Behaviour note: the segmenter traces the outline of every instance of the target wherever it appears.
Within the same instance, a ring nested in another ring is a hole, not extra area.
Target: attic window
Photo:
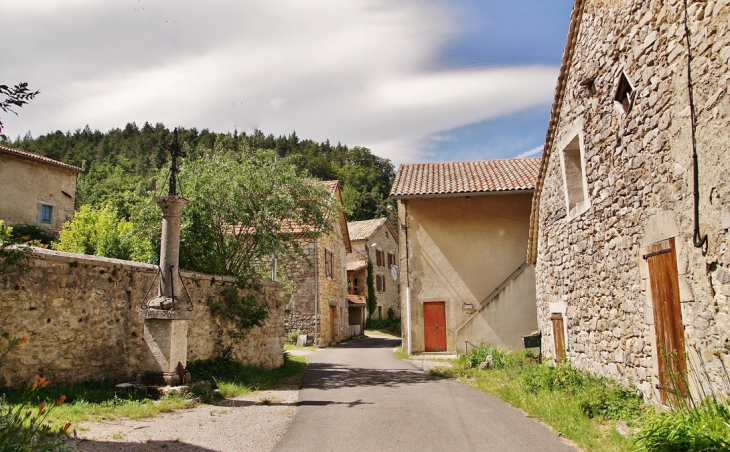
[[[629,80],[625,73],[621,70],[617,84],[617,87],[614,99],[615,104],[619,107],[624,114],[628,114],[633,106],[635,95],[635,91]]]
[[[590,206],[590,202],[587,192],[585,168],[580,136],[576,134],[573,139],[566,145],[561,153],[564,179],[564,184],[568,214],[569,219],[574,218],[587,211]]]

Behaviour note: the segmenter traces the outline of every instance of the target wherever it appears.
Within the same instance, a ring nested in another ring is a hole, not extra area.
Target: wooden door
[[[331,306],[330,307],[330,342],[335,342],[336,340],[336,325],[337,311],[337,307]]]
[[[552,322],[556,364],[562,364],[565,360],[565,338],[563,317],[561,313],[554,313],[550,316]]]
[[[424,349],[428,352],[438,352],[447,350],[446,331],[445,302],[426,302],[423,304],[424,316]]]
[[[686,361],[684,345],[684,330],[681,317],[681,313],[675,243],[674,238],[650,244],[645,257],[648,264],[652,296],[655,331],[656,333],[660,396],[663,403],[667,403],[671,397],[686,394]]]

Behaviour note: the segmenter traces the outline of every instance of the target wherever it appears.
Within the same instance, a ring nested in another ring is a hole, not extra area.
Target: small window
[[[391,267],[395,265],[396,264],[395,259],[395,255],[391,253],[388,253],[388,267]]]
[[[53,207],[49,205],[41,205],[40,208],[40,223],[47,224],[51,224],[52,222],[52,211]]]
[[[590,206],[586,184],[585,167],[583,163],[583,159],[581,142],[579,134],[574,137],[563,150],[561,155],[562,159],[564,178],[564,183],[568,216],[571,219],[587,211]]]
[[[616,92],[614,97],[614,101],[621,110],[626,115],[630,112],[634,102],[635,95],[635,91],[626,74],[622,71],[619,76]]]
[[[333,253],[328,250],[325,250],[325,275],[330,278],[334,278],[334,257]]]

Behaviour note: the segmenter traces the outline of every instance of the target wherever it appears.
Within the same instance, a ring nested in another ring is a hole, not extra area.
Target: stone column
[[[173,195],[153,198],[163,211],[160,263],[161,272],[158,296],[150,301],[147,309],[140,312],[140,318],[144,318],[144,340],[147,346],[142,371],[138,376],[139,382],[146,385],[166,386],[187,383],[186,365],[188,320],[191,314],[188,308],[191,301],[183,297],[178,277],[180,222],[182,210],[190,201]]]

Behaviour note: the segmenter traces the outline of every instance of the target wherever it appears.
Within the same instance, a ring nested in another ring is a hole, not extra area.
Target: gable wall
[[[727,151],[730,140],[730,98],[728,94],[730,33],[728,1],[691,3],[689,24],[692,32],[694,94],[700,178],[700,217],[702,234],[709,234],[709,249],[706,256],[692,245],[693,213],[691,142],[682,2],[587,0],[555,138],[539,203],[539,236],[536,267],[538,314],[545,351],[553,356],[550,312],[565,311],[567,358],[580,368],[637,384],[647,398],[656,398],[656,350],[646,262],[642,257],[649,243],[676,236],[682,318],[689,345],[696,344],[713,372],[719,368],[714,351],[728,356],[730,269],[727,229],[730,225],[730,162]],[[590,209],[575,219],[567,215],[559,143],[567,143],[576,127],[583,135],[586,175]],[[623,69],[638,92],[633,110],[625,118],[612,103],[619,71]],[[592,95],[579,82],[595,77],[596,94]]]
[[[0,218],[8,225],[21,224],[38,225],[57,233],[64,222],[71,219],[74,213],[74,200],[76,188],[76,175],[75,171],[6,154],[0,154],[0,163]],[[47,225],[39,223],[39,202],[53,207],[51,224]],[[64,195],[62,191],[66,192],[70,197]]]
[[[399,222],[408,227],[400,229],[399,243],[401,247],[400,258],[401,310],[404,320],[407,315],[407,286],[410,284],[412,352],[425,351],[423,302],[445,301],[447,347],[450,352],[464,346],[456,343],[456,329],[484,299],[524,262],[524,252],[528,234],[528,224],[532,193],[469,196],[421,198],[399,200]],[[535,330],[535,307],[534,298],[503,306],[513,320],[506,337],[491,327],[468,337],[474,343],[489,340],[499,346],[512,347],[521,337]],[[403,339],[406,344],[408,330],[404,324]],[[494,317],[489,321],[498,322],[505,319]]]

